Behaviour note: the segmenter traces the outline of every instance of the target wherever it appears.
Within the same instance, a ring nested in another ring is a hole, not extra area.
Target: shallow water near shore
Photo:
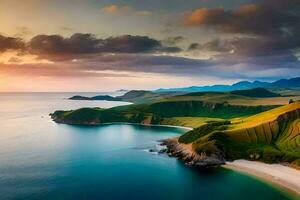
[[[72,101],[65,99],[73,95],[69,93],[0,93],[0,199],[120,199],[210,199],[233,199],[253,200],[266,199],[279,200],[290,199],[289,195],[278,190],[265,183],[243,174],[221,168],[202,171],[186,166],[176,159],[163,154],[151,153],[148,149],[157,149],[158,140],[179,135],[185,132],[185,130],[167,127],[154,127],[118,124],[97,126],[73,126],[53,123],[47,114],[58,109],[73,109],[83,107],[108,107],[127,104],[123,102],[89,101]]]

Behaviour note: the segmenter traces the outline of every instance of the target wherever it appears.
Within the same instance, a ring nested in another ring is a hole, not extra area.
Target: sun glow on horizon
[[[52,64],[55,62],[44,59],[39,58],[37,55],[30,54],[25,52],[16,51],[12,50],[9,50],[2,53],[1,52],[0,60],[0,64],[8,64],[6,65],[13,64],[21,64],[19,65],[26,64]]]

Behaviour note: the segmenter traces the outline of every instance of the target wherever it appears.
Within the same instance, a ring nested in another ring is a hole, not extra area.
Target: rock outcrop
[[[163,145],[167,147],[166,153],[170,156],[175,157],[176,157],[181,160],[186,164],[194,167],[201,168],[207,168],[218,167],[225,164],[225,159],[221,157],[218,157],[214,155],[207,156],[205,153],[199,154],[184,147],[184,145],[179,143],[177,139],[175,138],[169,138],[171,139],[166,139],[161,141],[161,145]]]

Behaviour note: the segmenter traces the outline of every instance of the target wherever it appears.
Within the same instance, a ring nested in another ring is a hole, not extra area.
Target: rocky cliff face
[[[194,167],[201,168],[205,168],[218,167],[225,164],[225,160],[224,158],[219,156],[213,155],[208,156],[204,153],[199,154],[184,147],[183,144],[180,144],[177,139],[173,138],[169,138],[171,139],[162,140],[161,145],[165,145],[167,147],[167,151],[166,152],[169,156],[176,157],[181,160],[186,164]]]

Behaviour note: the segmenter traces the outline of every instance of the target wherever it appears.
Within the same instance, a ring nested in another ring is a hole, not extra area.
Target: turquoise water
[[[201,171],[185,166],[179,161],[164,155],[152,153],[147,150],[159,148],[157,140],[183,134],[183,130],[172,128],[136,126],[131,125],[73,126],[53,123],[47,114],[57,109],[72,109],[85,106],[96,107],[108,107],[125,104],[124,102],[86,101],[71,101],[64,99],[72,95],[64,93],[58,94],[38,93],[36,94],[0,94],[0,199],[122,199],[196,199],[254,200],[264,199],[280,200],[289,199],[287,195],[266,184],[244,175],[232,171],[221,169]]]

